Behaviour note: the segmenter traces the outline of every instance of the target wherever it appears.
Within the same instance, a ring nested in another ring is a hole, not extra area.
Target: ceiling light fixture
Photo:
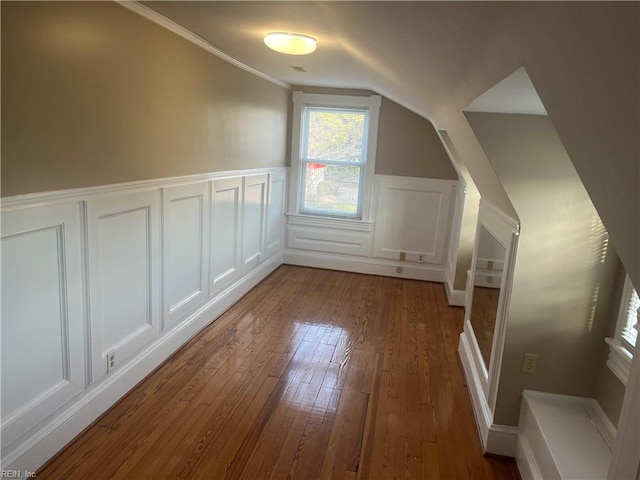
[[[304,55],[309,54],[316,50],[316,46],[317,42],[315,38],[303,34],[280,32],[270,32],[264,38],[265,44],[271,49],[277,52],[292,55]]]

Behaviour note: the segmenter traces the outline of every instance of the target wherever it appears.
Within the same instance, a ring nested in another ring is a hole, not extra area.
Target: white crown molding
[[[254,75],[284,88],[291,89],[290,85],[266,74],[248,65],[220,50],[206,40],[179,24],[152,9],[133,0],[114,0],[118,4],[180,36],[210,53],[235,66]]]

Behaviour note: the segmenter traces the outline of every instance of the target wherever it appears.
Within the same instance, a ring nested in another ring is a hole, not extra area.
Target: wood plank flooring
[[[483,456],[457,353],[458,338],[462,328],[463,310],[449,307],[441,284],[289,266],[282,266],[156,370],[38,472],[39,479],[143,479],[147,478],[232,479],[330,478],[349,479],[407,478],[412,479],[519,479],[514,460]]]

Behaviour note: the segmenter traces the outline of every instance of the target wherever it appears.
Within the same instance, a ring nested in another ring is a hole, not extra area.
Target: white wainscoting
[[[243,228],[242,241],[243,271],[255,267],[262,259],[265,243],[266,221],[267,189],[268,178],[267,175],[253,175],[244,177]]]
[[[160,233],[160,209],[159,190],[155,190],[125,194],[121,191],[116,194],[88,200],[86,204],[87,219],[89,303],[91,368],[91,382],[96,381],[108,372],[107,354],[115,355],[114,368],[159,335],[160,329]]]
[[[275,254],[283,251],[284,245],[283,241],[284,235],[284,206],[286,202],[287,191],[286,172],[275,172],[270,175],[270,180],[268,196],[267,219],[266,244],[265,248],[267,257],[270,257]]]
[[[4,469],[36,470],[190,338],[216,318],[282,263],[286,169],[280,168],[198,175],[8,198],[2,201],[2,462]],[[107,363],[107,355],[114,353],[114,365]]]
[[[372,221],[363,221],[289,214],[286,229],[285,263],[407,278],[444,282],[445,278],[447,245],[453,212],[453,196],[458,185],[457,181],[376,175],[374,183],[376,200],[373,206]],[[402,253],[405,260],[400,260]]]
[[[163,330],[170,328],[192,311],[205,300],[208,291],[209,259],[209,186],[207,181],[193,184],[162,188],[163,214],[163,295],[164,300],[163,323]]]
[[[401,252],[406,252],[406,260],[421,263],[443,264],[448,231],[451,224],[451,185],[438,180],[385,176],[376,176],[377,201],[375,206],[373,247],[372,256],[377,258],[398,259]]]
[[[458,172],[460,183],[455,188],[452,200],[453,204],[452,211],[452,215],[451,230],[449,238],[445,286],[445,291],[448,299],[449,305],[460,306],[464,307],[466,304],[466,290],[458,290],[454,288],[454,284],[457,265],[458,254],[462,225],[463,215],[466,193],[466,185],[460,172]]]
[[[2,299],[1,306],[2,322],[1,349],[2,451],[57,409],[80,393],[85,388],[84,333],[80,236],[80,211],[77,204],[65,203],[2,213]]]
[[[212,296],[223,288],[236,280],[241,275],[241,245],[239,240],[241,236],[242,191],[242,177],[215,180],[211,182],[211,265],[209,294]]]

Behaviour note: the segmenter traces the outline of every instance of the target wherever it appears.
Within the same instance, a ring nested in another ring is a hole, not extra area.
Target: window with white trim
[[[637,313],[640,306],[640,299],[628,276],[626,276],[614,337],[605,339],[610,349],[609,357],[607,364],[616,376],[626,385],[629,373],[631,361],[637,344],[638,330],[634,327],[637,321]]]
[[[294,92],[294,110],[292,142],[292,188],[290,211],[295,214],[323,217],[335,217],[354,220],[369,220],[372,181],[373,177],[380,96],[369,97],[314,94]]]

